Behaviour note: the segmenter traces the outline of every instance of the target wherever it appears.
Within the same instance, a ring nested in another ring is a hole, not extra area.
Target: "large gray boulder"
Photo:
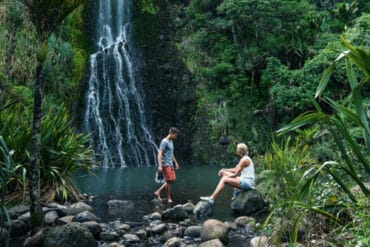
[[[251,215],[261,210],[265,207],[265,203],[261,194],[258,190],[248,190],[246,191],[242,191],[237,197],[231,204],[231,207],[234,213],[241,215]]]
[[[82,223],[73,222],[66,225],[60,226],[50,229],[46,234],[43,247],[97,247],[98,245],[93,236],[86,225],[80,224]]]
[[[186,236],[194,238],[200,237],[201,229],[203,227],[195,225],[197,226],[189,226],[185,229],[184,234],[184,236]]]
[[[188,216],[187,212],[183,206],[181,205],[177,205],[172,208],[170,208],[162,212],[162,217],[166,219],[181,220],[186,219]]]
[[[29,212],[30,208],[30,206],[26,205],[18,205],[13,207],[8,210],[8,213],[11,219],[15,219],[21,215],[25,213]]]
[[[75,215],[82,212],[87,211],[93,212],[91,211],[93,211],[92,207],[83,202],[76,202],[69,207],[65,209],[64,210],[67,215]]]
[[[24,236],[27,234],[28,230],[28,228],[25,222],[21,220],[12,220],[9,222],[5,222],[4,226],[9,232],[10,230],[10,236],[15,238],[18,237]]]
[[[51,226],[49,225],[54,225],[57,221],[59,217],[57,212],[55,211],[50,211],[46,213],[43,220],[46,225]]]
[[[211,205],[207,202],[203,201],[199,201],[196,205],[193,211],[193,213],[197,219],[203,219],[212,214],[212,212]]]
[[[219,239],[224,243],[228,243],[229,240],[228,235],[229,228],[226,224],[220,221],[214,219],[210,219],[206,221],[205,221],[202,226],[200,235],[202,243],[203,242],[204,242],[215,239]]]
[[[168,239],[163,246],[166,247],[185,247],[187,246],[183,240],[181,238],[177,237],[173,237],[169,239]]]
[[[77,222],[75,221],[79,222],[94,221],[99,221],[99,219],[96,215],[89,211],[84,211],[82,212],[77,214],[73,217],[72,221]]]
[[[211,240],[204,242],[199,245],[199,247],[224,247],[223,243],[218,239],[215,239]]]

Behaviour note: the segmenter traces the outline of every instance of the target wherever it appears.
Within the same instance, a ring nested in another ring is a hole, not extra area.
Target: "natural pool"
[[[80,187],[82,192],[92,194],[97,196],[95,200],[89,203],[94,209],[95,214],[104,220],[114,220],[119,218],[123,221],[140,221],[144,215],[149,214],[155,211],[160,211],[177,204],[183,204],[187,202],[191,202],[195,205],[200,200],[199,197],[205,195],[210,195],[217,184],[219,179],[217,172],[222,167],[216,166],[181,166],[177,173],[177,181],[171,187],[174,202],[171,206],[164,202],[159,204],[154,198],[153,192],[160,186],[154,180],[156,167],[101,168],[93,170],[95,175],[91,175],[81,172],[75,175],[77,183]],[[231,220],[235,218],[230,207],[232,193],[232,189],[227,185],[213,205],[211,218],[222,220]],[[129,200],[134,203],[135,207],[117,211],[109,211],[106,202],[111,199]],[[162,192],[162,198],[166,197]]]

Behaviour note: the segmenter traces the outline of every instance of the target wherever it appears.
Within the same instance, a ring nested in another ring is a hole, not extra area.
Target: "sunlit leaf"
[[[325,114],[320,112],[314,112],[312,113],[306,113],[302,114],[293,120],[293,121],[277,131],[277,133],[282,134],[289,132],[306,125],[311,124],[316,121],[327,118],[329,116]]]

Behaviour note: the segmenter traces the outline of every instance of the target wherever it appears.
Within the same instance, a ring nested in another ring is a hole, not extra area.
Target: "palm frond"
[[[277,131],[278,134],[281,135],[285,134],[292,131],[304,126],[311,124],[314,122],[327,118],[328,116],[327,114],[320,112],[311,112],[313,113],[307,112],[309,113],[304,113],[300,115],[296,118],[293,121]]]

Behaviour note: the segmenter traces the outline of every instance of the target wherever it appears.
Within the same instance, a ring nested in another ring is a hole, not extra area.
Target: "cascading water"
[[[113,166],[151,166],[156,164],[156,147],[147,122],[144,108],[143,97],[139,83],[137,67],[137,60],[135,56],[135,49],[131,41],[131,0],[99,0],[96,30],[96,52],[90,56],[90,71],[86,96],[86,105],[84,115],[84,131],[91,134],[90,144],[95,151],[95,158],[106,167]]]

